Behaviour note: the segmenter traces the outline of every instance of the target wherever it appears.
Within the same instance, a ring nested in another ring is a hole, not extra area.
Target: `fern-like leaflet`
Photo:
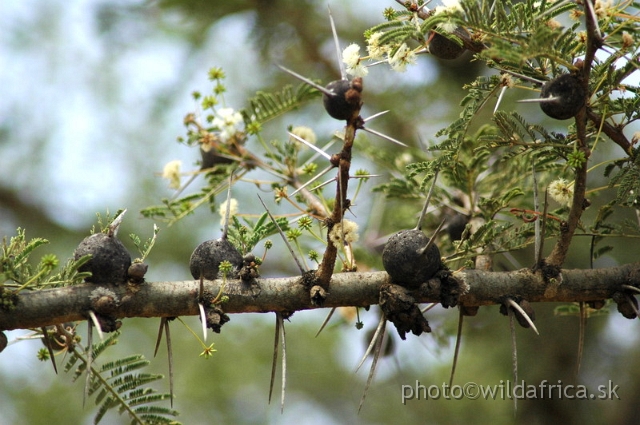
[[[281,91],[273,93],[269,93],[261,91],[257,92],[256,95],[249,100],[250,106],[241,111],[246,122],[256,122],[262,124],[300,106],[307,101],[319,96],[320,92],[314,88],[306,84],[301,84],[294,88],[290,85],[285,86]]]
[[[179,424],[171,418],[177,416],[178,412],[172,409],[160,406],[153,406],[149,404],[169,399],[171,395],[164,393],[158,393],[153,389],[145,386],[153,382],[165,378],[162,374],[134,373],[151,363],[142,355],[136,354],[114,361],[108,362],[100,366],[94,363],[91,367],[91,379],[89,391],[89,396],[97,394],[95,402],[99,409],[94,418],[94,424],[98,424],[104,416],[110,409],[117,408],[120,414],[126,412],[129,416],[132,424]],[[73,376],[73,382],[81,377],[86,370],[87,360],[86,351],[74,346],[71,356],[65,366],[65,372],[69,372],[77,364]],[[120,332],[115,332],[104,340],[92,346],[94,360],[109,347],[116,344]]]

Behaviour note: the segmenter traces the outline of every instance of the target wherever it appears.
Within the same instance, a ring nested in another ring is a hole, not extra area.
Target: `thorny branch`
[[[580,81],[588,100],[575,117],[577,142],[576,151],[584,153],[584,160],[575,169],[574,191],[572,203],[566,225],[562,227],[559,238],[551,253],[545,260],[546,264],[560,268],[564,262],[571,243],[572,238],[585,208],[585,196],[587,181],[588,160],[591,154],[587,140],[587,107],[589,95],[589,79],[592,65],[597,51],[603,44],[597,27],[598,23],[594,21],[592,13],[585,13],[587,38],[586,43],[587,48],[584,59],[576,64],[581,75]],[[585,4],[585,8],[593,7],[589,5]],[[585,0],[589,3],[593,0]]]
[[[102,311],[93,303],[95,290],[107,288],[113,292],[114,303],[110,303],[109,314],[119,319],[135,317],[170,317],[198,315],[199,280],[150,282],[135,285],[114,285],[102,286],[89,283],[61,288],[19,293],[14,310],[0,309],[0,330],[36,328],[72,321],[88,320],[88,310],[94,310],[99,317]],[[465,307],[496,304],[515,294],[531,302],[583,302],[600,301],[610,298],[616,293],[625,293],[629,287],[640,288],[640,262],[610,268],[578,270],[562,270],[555,279],[545,279],[542,273],[525,269],[508,272],[493,272],[467,269],[453,274],[465,291],[458,299]],[[309,298],[308,290],[301,282],[301,277],[257,279],[249,284],[239,281],[227,280],[223,293],[230,298],[221,306],[226,313],[292,312],[317,308]],[[380,287],[390,283],[387,272],[334,273],[330,280],[331,296],[327,297],[324,307],[352,306],[363,307],[378,304]],[[440,279],[433,278],[411,293],[419,303],[434,303],[440,300]],[[222,280],[204,281],[204,292],[218,294],[223,284]]]
[[[347,121],[344,136],[344,142],[342,150],[338,155],[334,157],[338,167],[338,172],[336,196],[333,211],[327,222],[328,227],[327,236],[328,243],[324,253],[322,261],[318,268],[316,275],[319,284],[327,291],[334,270],[337,254],[337,248],[332,242],[329,237],[330,231],[332,226],[342,221],[345,211],[349,207],[348,203],[347,194],[349,176],[352,154],[352,149],[356,134],[357,129],[361,128],[363,120],[360,116],[360,106],[353,110],[351,117]],[[360,90],[351,89],[347,92],[347,96],[358,96],[351,101],[355,104],[361,104],[359,93],[361,91],[362,80],[356,77],[351,84],[358,84]]]

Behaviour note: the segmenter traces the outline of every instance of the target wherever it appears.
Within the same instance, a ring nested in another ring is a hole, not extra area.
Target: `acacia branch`
[[[169,317],[199,315],[199,280],[182,281],[148,282],[140,284],[100,286],[90,283],[67,287],[29,292],[25,291],[18,294],[14,310],[0,309],[0,330],[36,328],[72,321],[87,320],[89,309],[101,314],[95,293],[104,294],[107,289],[113,292],[117,305],[110,307],[109,314],[117,318],[146,317]],[[493,272],[467,269],[453,274],[465,291],[458,299],[465,307],[498,304],[507,297],[518,296],[531,302],[585,302],[606,300],[617,292],[625,292],[624,285],[640,288],[640,262],[610,268],[579,270],[562,270],[556,280],[546,281],[541,273],[525,269],[507,272]],[[308,290],[299,277],[255,279],[250,285],[239,280],[228,281],[222,290],[229,300],[220,306],[226,313],[241,313],[292,312],[317,308],[309,298]],[[330,290],[323,307],[355,306],[362,307],[378,304],[380,287],[391,282],[387,272],[335,273],[330,281]],[[431,303],[440,301],[440,280],[433,278],[411,293],[419,303]],[[224,281],[204,281],[204,293],[219,294]]]
[[[585,13],[585,17],[587,33],[587,47],[583,61],[577,63],[581,75],[580,82],[585,94],[585,103],[575,118],[576,125],[577,151],[584,153],[584,161],[575,168],[574,193],[570,210],[566,225],[561,230],[560,236],[550,255],[546,259],[547,264],[560,268],[564,262],[575,231],[585,208],[585,197],[587,182],[588,160],[591,154],[587,139],[587,106],[590,95],[589,86],[591,68],[597,51],[602,45],[602,40],[599,34],[597,24],[591,13]],[[584,5],[593,8],[594,0],[585,0],[592,6]]]

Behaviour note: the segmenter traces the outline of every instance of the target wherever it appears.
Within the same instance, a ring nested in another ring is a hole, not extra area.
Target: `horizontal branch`
[[[100,314],[108,310],[108,315],[116,318],[139,317],[169,317],[198,315],[199,280],[150,282],[135,285],[101,286],[89,283],[68,287],[19,293],[13,310],[0,309],[0,330],[34,328],[87,319],[89,309]],[[475,270],[464,270],[453,274],[465,290],[458,301],[468,307],[501,303],[506,297],[520,297],[531,302],[587,302],[609,299],[616,292],[624,291],[623,285],[640,287],[640,262],[611,268],[579,270],[562,270],[556,279],[545,280],[540,272],[535,273],[528,269],[505,272],[491,272]],[[250,284],[237,280],[228,281],[223,292],[229,299],[220,306],[227,313],[270,312],[291,312],[316,308],[309,298],[309,292],[299,277],[257,279]],[[355,306],[363,307],[378,304],[380,287],[390,282],[387,272],[335,273],[331,280],[328,297],[322,307]],[[440,302],[440,280],[433,278],[411,293],[419,303]],[[221,291],[222,280],[204,281],[205,299],[212,299]],[[108,295],[116,303],[106,303],[101,299]]]

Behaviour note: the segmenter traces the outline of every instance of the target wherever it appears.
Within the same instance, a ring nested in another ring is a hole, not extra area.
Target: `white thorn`
[[[302,275],[304,275],[306,272],[305,268],[303,267],[301,263],[298,259],[292,247],[280,226],[275,219],[260,196],[261,195],[257,195],[261,203],[265,209],[271,220],[276,227],[278,231],[290,252],[296,263]]]
[[[104,335],[101,328],[99,321],[95,313],[91,310],[89,310],[89,314],[92,321],[97,329],[98,335],[101,341],[104,341]]]
[[[498,109],[501,102],[504,94],[506,91],[507,87],[505,86],[504,85],[501,89],[499,96],[494,109],[493,114],[495,114]]]
[[[508,297],[507,301],[511,307],[512,307],[520,313],[525,319],[536,334],[539,335],[539,333],[536,327],[533,322],[529,316],[515,301]]]
[[[328,160],[330,160],[331,156],[327,153],[321,149],[298,136],[291,132],[287,132],[288,134],[296,140],[304,144],[308,147],[314,150]]]
[[[336,167],[332,166],[329,166],[331,167],[328,167],[320,173],[312,178],[304,184],[299,188],[294,191],[289,197],[291,197],[298,193],[298,192],[302,190],[331,170]]]
[[[335,46],[337,54],[338,64],[340,71],[342,80],[347,80],[344,63],[341,58],[341,51],[339,41],[335,24],[329,5],[327,5],[330,21]]]
[[[128,209],[124,209],[111,223],[108,227],[108,235],[113,237],[117,236],[118,231],[121,223],[127,210]]]
[[[206,315],[203,304],[202,303],[198,303],[198,307],[199,307],[201,321],[202,325],[203,337],[204,342],[206,342],[207,338],[207,328]]]
[[[362,120],[365,122],[366,124],[366,122],[376,118],[385,114],[389,112],[390,112],[390,110],[386,110],[377,113],[365,119]]]
[[[375,135],[391,142],[399,145],[404,147],[408,147],[409,146],[391,137],[377,131],[368,128],[362,127],[361,129],[365,131]]]
[[[326,95],[332,97],[337,94],[330,90],[326,88],[301,75],[278,64],[277,66],[282,70],[288,73],[298,79],[315,88]]]
[[[377,341],[384,326],[386,319],[386,317],[382,314],[378,325],[369,345],[362,359],[357,366],[355,371],[357,372],[360,368],[368,356],[369,356]]]
[[[519,103],[548,103],[555,102],[561,99],[560,98],[560,97],[555,96],[551,96],[551,97],[544,98],[530,99],[524,99],[516,101]]]
[[[319,335],[328,323],[336,310],[336,307],[333,307],[329,313],[326,317],[317,333],[316,333],[315,337],[318,337]]]

